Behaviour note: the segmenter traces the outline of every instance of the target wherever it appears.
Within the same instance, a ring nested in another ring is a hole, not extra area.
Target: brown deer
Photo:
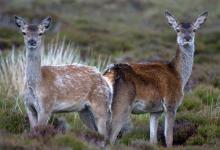
[[[31,129],[39,125],[43,125],[47,124],[50,117],[53,113],[68,112],[79,112],[81,118],[87,126],[103,135],[107,138],[107,125],[109,124],[111,117],[111,105],[112,89],[107,80],[103,77],[101,73],[97,72],[95,68],[79,64],[59,66],[41,66],[41,51],[42,35],[49,27],[51,23],[51,18],[47,17],[46,19],[42,20],[40,24],[28,24],[22,17],[15,17],[15,23],[20,29],[24,36],[24,41],[26,48],[26,53],[27,61],[26,61],[24,103],[29,118]]]
[[[168,12],[164,12],[170,26],[173,28],[177,35],[177,48],[175,57],[169,62],[162,62],[162,61],[139,64],[118,64],[110,66],[104,73],[104,74],[110,81],[113,87],[112,114],[112,121],[110,135],[110,141],[113,145],[117,137],[124,124],[129,120],[130,113],[137,114],[150,113],[150,142],[156,144],[157,142],[157,137],[158,119],[162,112],[165,112],[165,129],[164,133],[167,147],[172,146],[173,140],[173,129],[176,112],[183,99],[184,93],[184,88],[192,72],[194,53],[194,43],[195,33],[206,20],[208,13],[206,12],[202,14],[192,23],[178,23],[174,16],[173,16]]]

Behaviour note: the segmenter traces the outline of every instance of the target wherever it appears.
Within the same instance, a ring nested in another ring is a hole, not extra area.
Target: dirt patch
[[[177,120],[175,123],[174,127],[173,144],[174,145],[181,145],[185,144],[188,139],[192,136],[196,134],[197,130],[197,125],[189,121],[185,120]],[[162,126],[158,128],[158,140],[162,142],[163,145],[165,145],[164,128],[164,126]]]

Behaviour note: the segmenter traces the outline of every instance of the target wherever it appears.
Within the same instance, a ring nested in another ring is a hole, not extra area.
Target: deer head
[[[172,14],[167,11],[165,13],[165,17],[166,17],[170,26],[176,31],[177,35],[177,43],[181,46],[185,46],[189,45],[194,44],[195,34],[196,32],[204,22],[205,22],[208,15],[208,12],[205,12],[198,16],[193,22],[189,23],[179,23]]]
[[[16,24],[20,29],[24,36],[24,40],[25,46],[29,49],[35,49],[39,47],[40,47],[41,43],[42,36],[49,27],[51,23],[51,17],[48,17],[44,19],[38,24],[29,24],[21,17],[15,16],[15,22]]]

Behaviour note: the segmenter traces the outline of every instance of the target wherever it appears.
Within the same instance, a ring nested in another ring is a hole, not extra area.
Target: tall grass
[[[13,49],[5,54],[0,54],[0,99],[9,100],[7,99],[12,99],[16,101],[20,98],[22,97],[24,86],[24,82],[26,59],[26,53],[24,48],[19,50],[14,48],[11,48]],[[72,45],[70,44],[66,44],[65,40],[59,41],[61,40],[55,40],[50,43],[42,48],[42,65],[61,65],[79,63],[87,65],[94,66],[100,71],[104,68],[106,67],[110,60],[110,58],[96,55],[91,52],[91,56],[90,58],[86,58],[85,61],[82,60],[80,54],[80,50]]]

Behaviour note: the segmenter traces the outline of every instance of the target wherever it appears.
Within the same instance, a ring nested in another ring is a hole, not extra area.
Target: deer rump
[[[154,82],[159,82],[160,81],[150,79],[151,74],[145,78],[144,78],[143,74],[137,74],[138,69],[134,70],[133,65],[125,64],[116,64],[112,66],[111,66],[104,72],[104,76],[105,76],[110,79],[113,87],[113,89],[112,110],[114,115],[114,109],[115,105],[123,105],[123,103],[130,103],[127,105],[130,105],[132,111],[130,112],[133,114],[138,114],[154,112],[163,112],[163,97],[160,91],[160,86]],[[158,64],[156,63],[149,63],[149,66],[153,65],[158,66]],[[164,62],[162,66],[168,66],[168,62]],[[161,69],[164,74],[166,74],[166,72]],[[110,78],[110,74],[114,74]],[[155,75],[156,76],[151,76],[153,77],[157,76]],[[148,69],[151,70],[151,68]],[[117,101],[122,101],[120,102]]]

